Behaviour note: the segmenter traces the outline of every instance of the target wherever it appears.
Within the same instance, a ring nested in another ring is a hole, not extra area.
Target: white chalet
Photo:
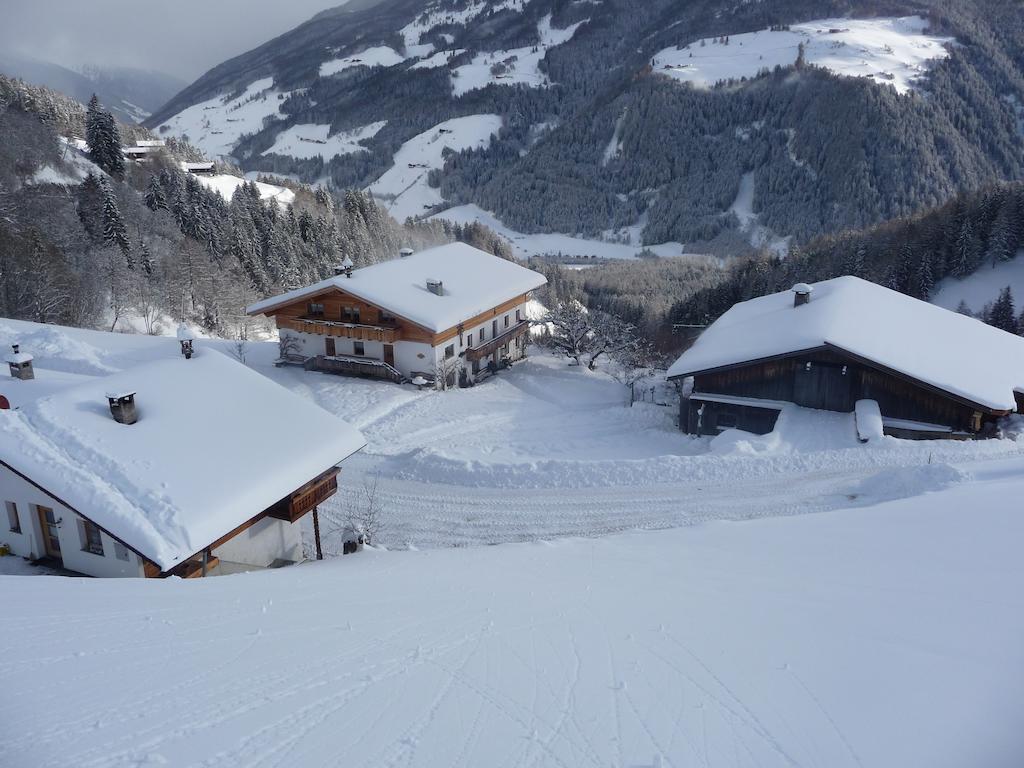
[[[0,400],[10,407],[0,411],[0,500],[6,508],[0,522],[0,541],[14,554],[94,577],[199,576],[301,560],[300,519],[320,503],[337,491],[338,464],[366,444],[360,433],[341,420],[214,349],[204,348],[187,361],[169,346],[168,358],[147,362],[108,376],[85,376],[35,368],[35,379],[8,378],[0,380]]]
[[[529,326],[526,309],[531,292],[547,283],[541,274],[462,243],[451,243],[415,253],[405,251],[401,258],[354,270],[348,261],[329,279],[257,303],[247,308],[250,315],[263,314],[274,317],[282,340],[283,362],[303,363],[308,369],[370,376],[398,381],[420,377],[431,381],[442,375],[449,383],[472,384],[481,375],[504,363],[525,357]]]

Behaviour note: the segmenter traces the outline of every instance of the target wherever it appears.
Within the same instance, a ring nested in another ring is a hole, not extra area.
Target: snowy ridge
[[[249,181],[244,178],[228,174],[217,174],[215,175],[196,175],[195,177],[201,185],[217,193],[226,200],[230,201],[238,187],[250,182],[255,184],[262,200],[275,200],[282,207],[286,207],[295,201],[295,193],[288,188],[257,181]]]
[[[324,62],[319,66],[319,77],[330,77],[353,67],[388,67],[403,62],[405,58],[389,46],[373,46],[361,52],[344,58],[331,60]]]
[[[865,77],[876,83],[892,85],[899,93],[907,93],[926,72],[929,63],[949,57],[948,46],[954,43],[954,39],[925,35],[929,23],[918,15],[898,18],[856,19],[821,19],[793,25],[787,30],[767,30],[729,36],[727,44],[713,38],[700,40],[683,48],[673,47],[662,50],[651,60],[654,71],[703,89],[724,81],[755,77],[764,70],[795,65],[802,43],[806,62],[845,77]]]

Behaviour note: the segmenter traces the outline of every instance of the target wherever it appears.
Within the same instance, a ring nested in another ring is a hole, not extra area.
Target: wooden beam
[[[313,521],[316,556],[317,560],[323,560],[319,523],[318,508],[314,507],[312,511],[312,517]]]

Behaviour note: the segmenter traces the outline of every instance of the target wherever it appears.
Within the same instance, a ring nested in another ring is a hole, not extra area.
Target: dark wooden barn
[[[671,379],[693,378],[692,393],[681,401],[680,428],[694,435],[714,435],[732,427],[762,435],[773,430],[781,410],[789,404],[815,409],[854,413],[857,401],[875,401],[886,434],[908,438],[962,438],[994,434],[997,419],[1024,408],[1024,396],[1016,388],[1024,383],[1024,340],[975,321],[852,277],[821,283],[819,291],[805,285],[793,294],[777,294],[738,305],[710,328],[668,373]],[[844,312],[888,316],[890,324],[844,318]],[[986,365],[971,360],[988,355],[997,357]],[[846,339],[858,348],[855,352],[838,343]],[[1002,398],[992,396],[1005,387]],[[1019,354],[1020,362],[1005,357]],[[957,340],[970,347],[962,350]]]

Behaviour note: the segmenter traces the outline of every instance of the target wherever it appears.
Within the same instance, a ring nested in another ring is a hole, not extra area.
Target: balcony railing
[[[467,359],[471,361],[479,360],[492,354],[516,338],[528,332],[530,325],[529,321],[524,320],[506,330],[501,334],[484,343],[478,345],[467,350],[465,354]]]
[[[397,328],[386,325],[372,325],[329,320],[309,317],[295,318],[285,318],[279,317],[277,323],[279,328],[284,328],[304,333],[372,341],[377,341],[390,344],[395,342],[399,337],[399,332]]]
[[[303,486],[271,507],[268,511],[269,516],[290,522],[294,522],[337,492],[337,476],[340,470],[334,467]]]

